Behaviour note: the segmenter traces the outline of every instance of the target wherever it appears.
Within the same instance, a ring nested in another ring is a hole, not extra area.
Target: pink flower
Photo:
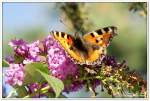
[[[5,76],[6,74],[7,79],[6,83],[7,83],[13,86],[16,85],[22,86],[21,85],[23,84],[24,76],[24,68],[22,64],[10,64],[9,70],[7,70]]]
[[[26,64],[34,62],[39,62],[40,60],[39,55],[41,52],[39,46],[40,42],[38,41],[40,40],[36,41],[32,43],[27,45],[28,47],[28,55],[26,56],[24,61],[22,62],[25,64]]]
[[[10,42],[9,43],[10,46],[13,47],[14,50],[17,55],[19,55],[23,56],[27,55],[28,49],[27,43],[23,40],[21,39],[15,39]]]
[[[45,40],[44,42],[44,46],[46,46],[47,52],[48,56],[47,54],[48,59],[46,60],[48,60],[49,70],[51,71],[52,75],[58,78],[63,80],[67,78],[68,75],[73,75],[71,76],[75,75],[78,70],[78,66],[71,61],[71,60],[68,56],[65,51],[57,42],[57,41],[54,40],[52,36],[49,35]]]

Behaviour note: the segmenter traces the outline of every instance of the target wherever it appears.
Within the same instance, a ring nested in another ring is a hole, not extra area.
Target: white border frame
[[[26,1],[20,0],[2,0],[4,1],[0,1],[0,21],[1,23],[0,30],[1,28],[0,33],[1,33],[0,40],[0,53],[1,51],[0,57],[0,61],[1,69],[0,67],[1,74],[0,83],[1,81],[0,87],[1,85],[1,89],[0,96],[1,94],[1,99],[6,100],[34,100],[32,99],[37,100],[59,100],[57,101],[62,100],[60,101],[65,100],[115,100],[113,101],[118,100],[149,100],[150,95],[149,90],[149,85],[150,77],[149,79],[150,74],[149,76],[150,71],[149,67],[150,63],[149,57],[150,57],[149,51],[150,43],[149,38],[150,40],[149,29],[149,20],[150,12],[149,14],[150,9],[149,4],[150,6],[150,2],[147,1],[149,0],[93,0],[95,1],[91,0],[75,0],[77,1],[71,0],[42,0],[44,1],[36,0],[24,0]],[[148,11],[147,14],[147,98],[29,98],[25,99],[19,98],[2,98],[2,25],[3,21],[1,20],[3,20],[2,15],[3,11],[2,13],[2,8],[3,2],[10,2],[8,3],[15,2],[30,2],[34,3],[35,1],[35,3],[39,2],[39,3],[43,2],[47,3],[45,2],[147,2]]]

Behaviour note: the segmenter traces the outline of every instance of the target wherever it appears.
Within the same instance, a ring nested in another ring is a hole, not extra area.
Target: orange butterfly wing
[[[116,35],[117,28],[113,26],[109,26],[111,27],[107,27],[100,29],[97,30],[84,35],[83,38],[86,42],[90,44],[99,46],[104,47],[108,47],[109,44],[111,39]]]
[[[111,27],[107,27],[100,29],[97,30],[84,35],[83,38],[85,42],[91,45],[97,46],[100,48],[98,49],[97,49],[89,51],[89,56],[86,60],[86,63],[91,64],[101,64],[102,58],[103,60],[105,53],[106,55],[106,48],[108,47],[111,40],[116,34],[116,32],[117,28],[113,26],[109,26]]]
[[[84,57],[82,57],[80,53],[76,50],[75,51],[73,44],[74,46],[74,38],[70,35],[67,34],[63,32],[52,31],[53,36],[60,44],[72,59],[79,63],[84,63],[85,61]]]

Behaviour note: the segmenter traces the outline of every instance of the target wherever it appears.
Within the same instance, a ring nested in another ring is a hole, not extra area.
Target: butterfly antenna
[[[64,23],[62,19],[60,19],[60,22],[65,26],[71,31],[73,31],[73,29]],[[75,37],[79,37],[79,36],[78,32],[80,31],[76,31],[74,34]]]
[[[73,31],[73,29],[66,24],[64,22],[61,18],[60,21],[64,26],[65,26],[71,31]]]

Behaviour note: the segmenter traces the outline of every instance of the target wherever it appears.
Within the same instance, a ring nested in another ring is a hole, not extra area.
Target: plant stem
[[[102,79],[102,77],[100,76],[96,76],[92,77],[88,77],[84,78],[86,77],[83,78],[75,79],[75,81],[87,80],[92,79]]]
[[[41,89],[38,89],[38,90],[24,97],[25,98],[30,98],[34,96],[34,95],[38,93],[43,94],[47,92],[50,87],[51,86],[47,86]]]

